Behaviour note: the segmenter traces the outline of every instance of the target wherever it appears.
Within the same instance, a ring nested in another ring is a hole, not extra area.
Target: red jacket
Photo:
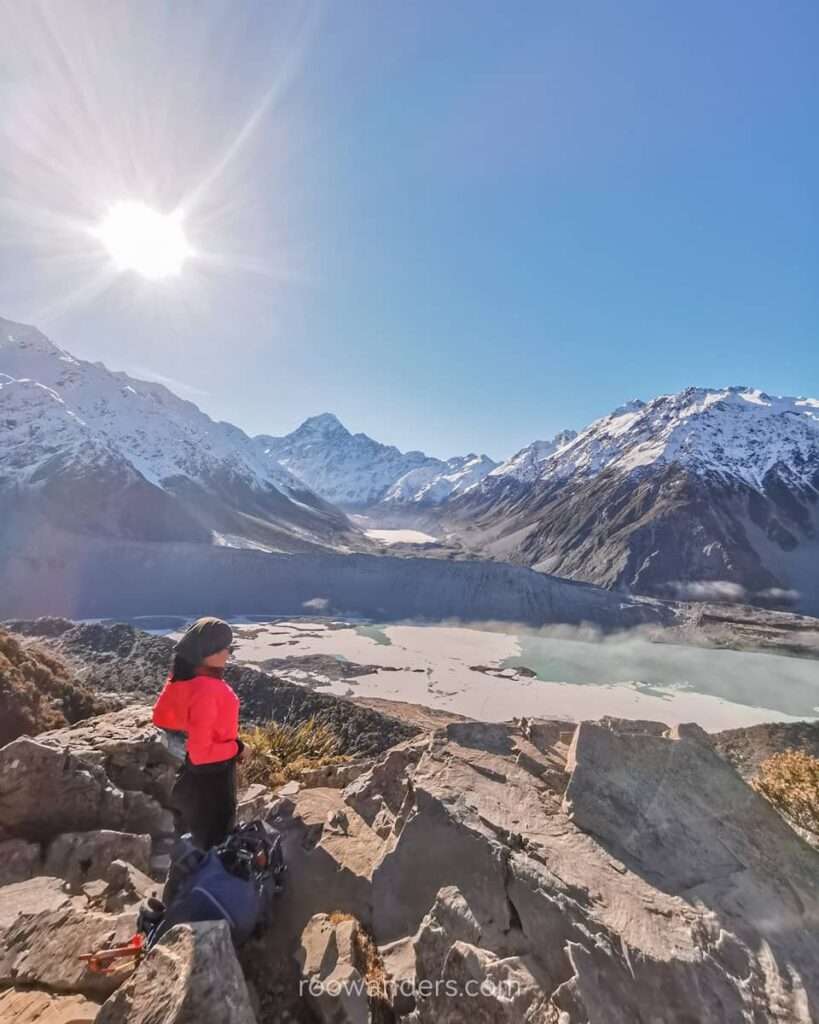
[[[167,681],[153,709],[153,723],[161,728],[187,733],[187,755],[194,766],[230,760],[238,754],[239,748],[236,741],[238,733],[239,699],[229,685],[222,679],[201,675],[185,681]]]

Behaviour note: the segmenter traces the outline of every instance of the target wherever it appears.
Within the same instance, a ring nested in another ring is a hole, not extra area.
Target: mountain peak
[[[59,356],[63,354],[61,350],[43,334],[33,326],[19,323],[0,317],[0,349],[8,349],[17,348],[47,354]]]
[[[298,429],[299,432],[312,432],[327,436],[335,434],[349,436],[349,432],[335,414],[327,412],[306,418]]]

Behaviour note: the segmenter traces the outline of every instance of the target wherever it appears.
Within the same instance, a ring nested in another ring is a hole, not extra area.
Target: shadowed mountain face
[[[60,615],[82,618],[155,614],[196,615],[205,601],[212,613],[230,616],[247,614],[276,615],[304,614],[320,602],[325,615],[366,617],[382,621],[459,619],[475,621],[499,620],[539,625],[548,622],[580,624],[593,622],[605,630],[670,621],[674,615],[658,603],[645,603],[585,584],[547,577],[524,568],[485,561],[457,561],[365,555],[303,554],[283,555],[186,543],[155,544],[97,539],[78,543],[75,537],[53,531],[36,546],[0,552],[0,573],[6,585],[0,595],[0,618]]]
[[[302,551],[320,548],[347,550],[367,549],[367,542],[342,513],[269,458],[260,454],[257,445],[236,426],[216,422],[160,384],[145,382],[72,357],[33,328],[0,319],[0,543],[34,536],[51,527],[89,536],[155,541],[185,541],[285,551]]]
[[[443,509],[444,521],[474,549],[547,572],[609,587],[673,598],[743,600],[794,607],[815,613],[819,606],[819,404],[811,400],[777,399],[744,388],[715,392],[692,390],[643,406],[637,402],[603,419],[538,460],[521,452]]]

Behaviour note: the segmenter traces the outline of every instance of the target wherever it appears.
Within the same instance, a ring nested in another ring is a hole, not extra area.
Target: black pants
[[[235,760],[194,767],[187,759],[178,772],[171,799],[177,835],[191,832],[194,844],[202,850],[206,850],[221,843],[233,828],[236,810]]]

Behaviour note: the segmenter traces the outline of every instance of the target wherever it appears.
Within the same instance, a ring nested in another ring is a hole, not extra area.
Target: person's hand
[[[237,763],[240,763],[243,759],[245,747],[244,743],[241,739],[237,737],[235,741],[237,745],[237,753],[235,759]]]

